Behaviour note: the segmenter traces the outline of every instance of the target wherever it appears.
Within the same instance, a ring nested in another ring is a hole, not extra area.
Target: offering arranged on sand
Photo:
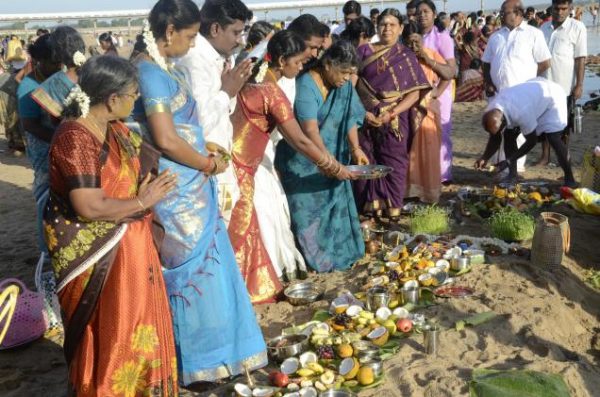
[[[458,191],[457,195],[460,200],[464,202],[464,211],[463,216],[468,216],[473,214],[482,218],[489,218],[492,214],[505,208],[512,208],[521,212],[531,212],[545,205],[550,205],[556,203],[561,200],[560,193],[554,191],[543,184],[532,182],[514,185],[508,185],[494,186],[493,190],[485,189],[478,189],[467,187],[462,188]]]
[[[484,248],[495,243],[499,254],[516,253],[516,247],[495,239],[460,236],[454,238],[420,235],[413,237],[403,234],[395,247],[383,244],[377,253],[366,258],[358,266],[367,266],[366,278],[356,280],[361,286],[357,292],[343,291],[331,303],[328,311],[316,310],[311,321],[282,330],[282,335],[267,342],[274,369],[269,374],[269,384],[251,388],[241,383],[235,386],[237,396],[271,395],[280,397],[317,396],[332,390],[348,393],[355,393],[384,384],[384,361],[396,355],[405,339],[422,333],[434,325],[439,330],[439,324],[418,311],[438,303],[435,299],[466,298],[477,293],[473,288],[455,284],[458,278],[471,270],[471,262],[481,264],[486,261]],[[476,326],[498,317],[492,311],[465,318],[459,327],[467,325]],[[466,263],[465,267],[457,267],[457,263]],[[287,298],[293,301],[292,293]]]

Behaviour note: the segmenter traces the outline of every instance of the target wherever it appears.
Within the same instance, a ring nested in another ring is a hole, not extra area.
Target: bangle
[[[146,209],[146,208],[143,203],[139,198],[140,197],[135,197],[135,198],[139,205],[142,209],[144,212]]]
[[[315,162],[315,165],[319,168],[323,167],[326,164],[327,160],[327,155],[322,153],[321,156],[317,162]]]
[[[351,153],[355,153],[357,151],[362,150],[360,146],[356,146],[358,147],[355,147],[351,149]]]

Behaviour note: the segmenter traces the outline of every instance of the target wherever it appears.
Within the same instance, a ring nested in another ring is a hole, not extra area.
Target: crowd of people
[[[98,37],[103,54],[86,59],[86,43],[76,29],[64,25],[40,34],[27,48],[31,61],[21,72],[15,94],[27,154],[34,169],[33,191],[37,207],[40,250],[51,257],[65,326],[65,346],[71,395],[177,395],[178,386],[216,381],[267,365],[266,347],[252,305],[277,301],[285,282],[305,275],[308,269],[318,272],[349,269],[365,252],[359,217],[398,219],[407,196],[428,204],[438,202],[444,183],[452,181],[452,102],[491,98],[482,120],[490,141],[474,167],[481,169],[493,158],[498,170],[514,180],[525,165],[519,163],[540,137],[555,150],[568,186],[576,185],[568,158],[569,111],[582,93],[587,42],[585,25],[570,16],[573,0],[553,0],[548,20],[538,29],[520,0],[506,0],[498,14],[439,14],[433,0],[408,1],[405,16],[398,9],[372,10],[367,18],[356,1],[345,3],[343,24],[328,26],[310,14],[303,14],[281,29],[265,21],[256,21],[247,29],[254,15],[241,0],[206,0],[200,10],[192,0],[159,0],[154,6],[128,60],[119,56],[111,34]],[[380,179],[356,180],[348,165],[390,165],[392,172]]]

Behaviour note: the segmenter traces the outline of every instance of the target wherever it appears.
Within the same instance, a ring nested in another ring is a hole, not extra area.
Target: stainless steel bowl
[[[465,256],[459,256],[461,257],[456,257],[451,259],[450,264],[452,270],[457,271],[461,271],[469,267],[470,266],[470,262],[469,257]]]
[[[319,394],[319,397],[357,397],[357,394],[354,393],[349,391],[343,390],[336,390],[330,389]]]
[[[382,358],[373,358],[372,360],[364,362],[361,362],[361,367],[369,367],[373,369],[374,377],[378,377],[382,374],[383,370],[383,360],[380,359]]]
[[[297,283],[288,287],[284,290],[284,294],[289,302],[293,305],[305,305],[313,302],[317,300],[322,296],[322,292],[311,282],[300,282],[302,283]]]
[[[286,359],[300,354],[307,350],[308,342],[308,335],[295,334],[282,336],[271,339],[267,344],[268,355],[275,360],[280,362]]]
[[[376,311],[379,307],[387,307],[391,299],[390,292],[384,287],[379,286],[371,288],[367,292],[367,300],[366,305],[368,310],[372,311]]]
[[[360,363],[364,363],[369,362],[379,357],[379,349],[375,350],[364,350],[356,352],[356,356]]]

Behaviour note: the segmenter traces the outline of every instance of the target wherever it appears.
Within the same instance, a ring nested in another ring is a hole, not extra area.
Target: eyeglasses
[[[502,17],[512,14],[514,14],[517,12],[514,10],[510,10],[512,11],[501,11],[499,12],[499,16]]]
[[[130,94],[121,94],[118,96],[124,96],[133,98],[133,100],[137,100],[140,96],[140,92],[138,91],[134,92],[136,93]]]

